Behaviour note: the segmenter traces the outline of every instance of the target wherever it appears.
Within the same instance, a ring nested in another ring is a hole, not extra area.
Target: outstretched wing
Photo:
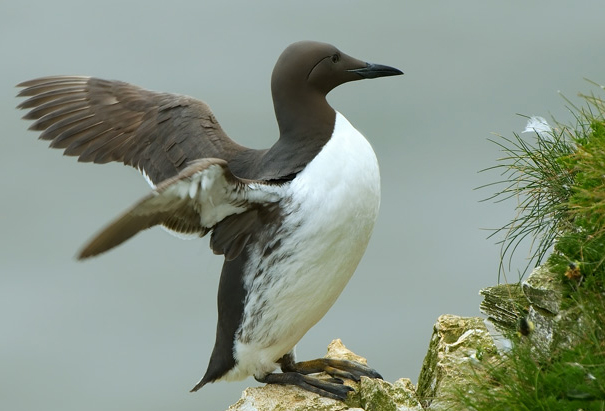
[[[188,96],[154,92],[124,82],[79,76],[50,76],[19,83],[18,87],[25,87],[17,96],[30,97],[17,107],[30,110],[23,119],[36,120],[29,129],[41,131],[40,139],[51,140],[50,147],[64,149],[65,155],[78,156],[78,161],[101,163],[116,161],[135,167],[156,184],[181,172],[193,160],[201,158],[220,158],[228,161],[246,148],[237,144],[226,135],[210,109],[205,103]]]
[[[179,174],[159,184],[153,192],[138,202],[99,233],[84,247],[77,257],[81,259],[97,255],[118,245],[130,238],[140,231],[160,224],[179,232],[191,234],[196,233],[202,236],[214,229],[210,245],[215,253],[224,255],[227,260],[233,259],[239,255],[259,222],[258,215],[276,203],[281,199],[281,186],[259,181],[238,179],[229,171],[226,160],[211,158],[204,158],[193,162]]]

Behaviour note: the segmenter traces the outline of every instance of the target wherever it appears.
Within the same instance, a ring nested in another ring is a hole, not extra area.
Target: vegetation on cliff
[[[581,95],[585,103],[580,108],[568,102],[576,121],[572,126],[557,123],[551,128],[541,119],[532,118],[528,124],[533,136],[493,139],[505,154],[497,166],[488,169],[501,171],[502,179],[493,185],[500,188],[492,198],[498,201],[513,198],[517,200],[516,213],[513,219],[497,231],[504,234],[501,273],[505,269],[512,256],[529,237],[533,248],[529,264],[541,265],[550,274],[550,281],[561,286],[561,312],[553,319],[555,325],[551,340],[547,346],[538,344],[532,337],[534,324],[526,319],[527,307],[518,306],[520,321],[517,329],[504,330],[505,337],[512,342],[511,348],[496,361],[476,365],[471,375],[472,386],[455,389],[452,398],[452,406],[480,410],[605,410],[605,101],[598,95],[605,89],[600,85],[597,94]]]

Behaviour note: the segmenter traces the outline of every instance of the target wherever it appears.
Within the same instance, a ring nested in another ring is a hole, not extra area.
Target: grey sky
[[[239,398],[242,389],[257,382],[211,384],[194,395],[187,392],[203,374],[214,343],[215,297],[222,260],[211,253],[206,240],[180,241],[157,229],[145,232],[108,254],[81,264],[72,258],[81,244],[107,222],[150,189],[136,171],[116,164],[102,166],[79,163],[45,147],[16,111],[15,84],[34,77],[53,74],[84,74],[128,81],[147,88],[191,95],[209,103],[226,131],[242,145],[269,147],[277,136],[269,87],[270,72],[281,51],[291,42],[308,39],[330,42],[354,57],[400,68],[405,76],[346,84],[329,95],[329,101],[371,140],[381,165],[383,198],[380,215],[370,246],[352,281],[331,311],[300,343],[296,352],[301,360],[322,356],[330,340],[340,337],[348,347],[362,355],[390,381],[406,376],[416,380],[435,319],[441,314],[478,315],[478,289],[496,283],[499,249],[481,228],[501,226],[513,215],[514,202],[495,205],[477,202],[492,192],[472,189],[499,177],[476,171],[493,165],[500,152],[486,140],[495,132],[509,136],[524,129],[526,120],[514,113],[572,119],[558,90],[577,103],[576,92],[593,90],[583,77],[605,84],[603,0],[570,3],[565,1],[452,2],[354,1],[257,2],[149,1],[3,1],[0,5],[0,43],[2,79],[0,83],[1,155],[0,250],[0,408],[10,410],[222,410]]]

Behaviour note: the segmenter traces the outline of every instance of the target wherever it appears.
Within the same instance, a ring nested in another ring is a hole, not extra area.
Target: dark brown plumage
[[[219,158],[227,161],[247,149],[237,144],[226,135],[206,103],[187,96],[149,91],[127,83],[80,76],[51,76],[23,82],[17,86],[24,88],[17,96],[30,97],[17,107],[30,110],[23,119],[36,120],[29,128],[41,132],[40,139],[51,141],[50,147],[64,149],[65,155],[76,156],[80,162],[106,163],[112,161],[121,162],[145,172],[154,184],[174,176],[187,167],[190,161],[200,158]]]

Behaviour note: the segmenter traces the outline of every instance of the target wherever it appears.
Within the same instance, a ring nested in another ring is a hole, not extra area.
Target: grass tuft
[[[500,203],[512,198],[518,200],[515,209],[516,213],[509,223],[494,231],[488,238],[504,233],[504,239],[498,242],[501,246],[500,275],[509,269],[512,257],[522,242],[527,238],[531,239],[530,256],[522,274],[534,266],[539,265],[547,254],[561,230],[566,225],[568,216],[567,201],[571,194],[571,189],[574,179],[574,172],[559,160],[570,155],[575,151],[575,145],[564,130],[551,129],[550,131],[535,133],[535,142],[528,142],[518,134],[514,134],[514,139],[501,136],[497,139],[489,139],[500,148],[505,155],[498,160],[499,164],[481,171],[499,171],[501,180],[478,188],[497,187],[497,191],[483,201],[493,200]]]
[[[576,119],[574,127],[558,124],[549,130],[536,132],[535,142],[529,143],[519,136],[493,140],[505,154],[499,164],[487,170],[499,170],[502,178],[491,186],[500,187],[490,199],[502,201],[512,198],[517,199],[516,214],[512,220],[493,234],[504,233],[500,273],[525,238],[532,238],[532,250],[529,265],[543,263],[556,278],[564,283],[566,288],[554,338],[547,351],[533,342],[531,331],[527,336],[518,334],[513,329],[507,337],[513,342],[511,350],[503,354],[496,363],[478,365],[469,376],[471,387],[457,388],[452,394],[452,409],[494,410],[605,410],[605,101],[596,94],[584,95],[585,107],[577,107],[568,102]]]

